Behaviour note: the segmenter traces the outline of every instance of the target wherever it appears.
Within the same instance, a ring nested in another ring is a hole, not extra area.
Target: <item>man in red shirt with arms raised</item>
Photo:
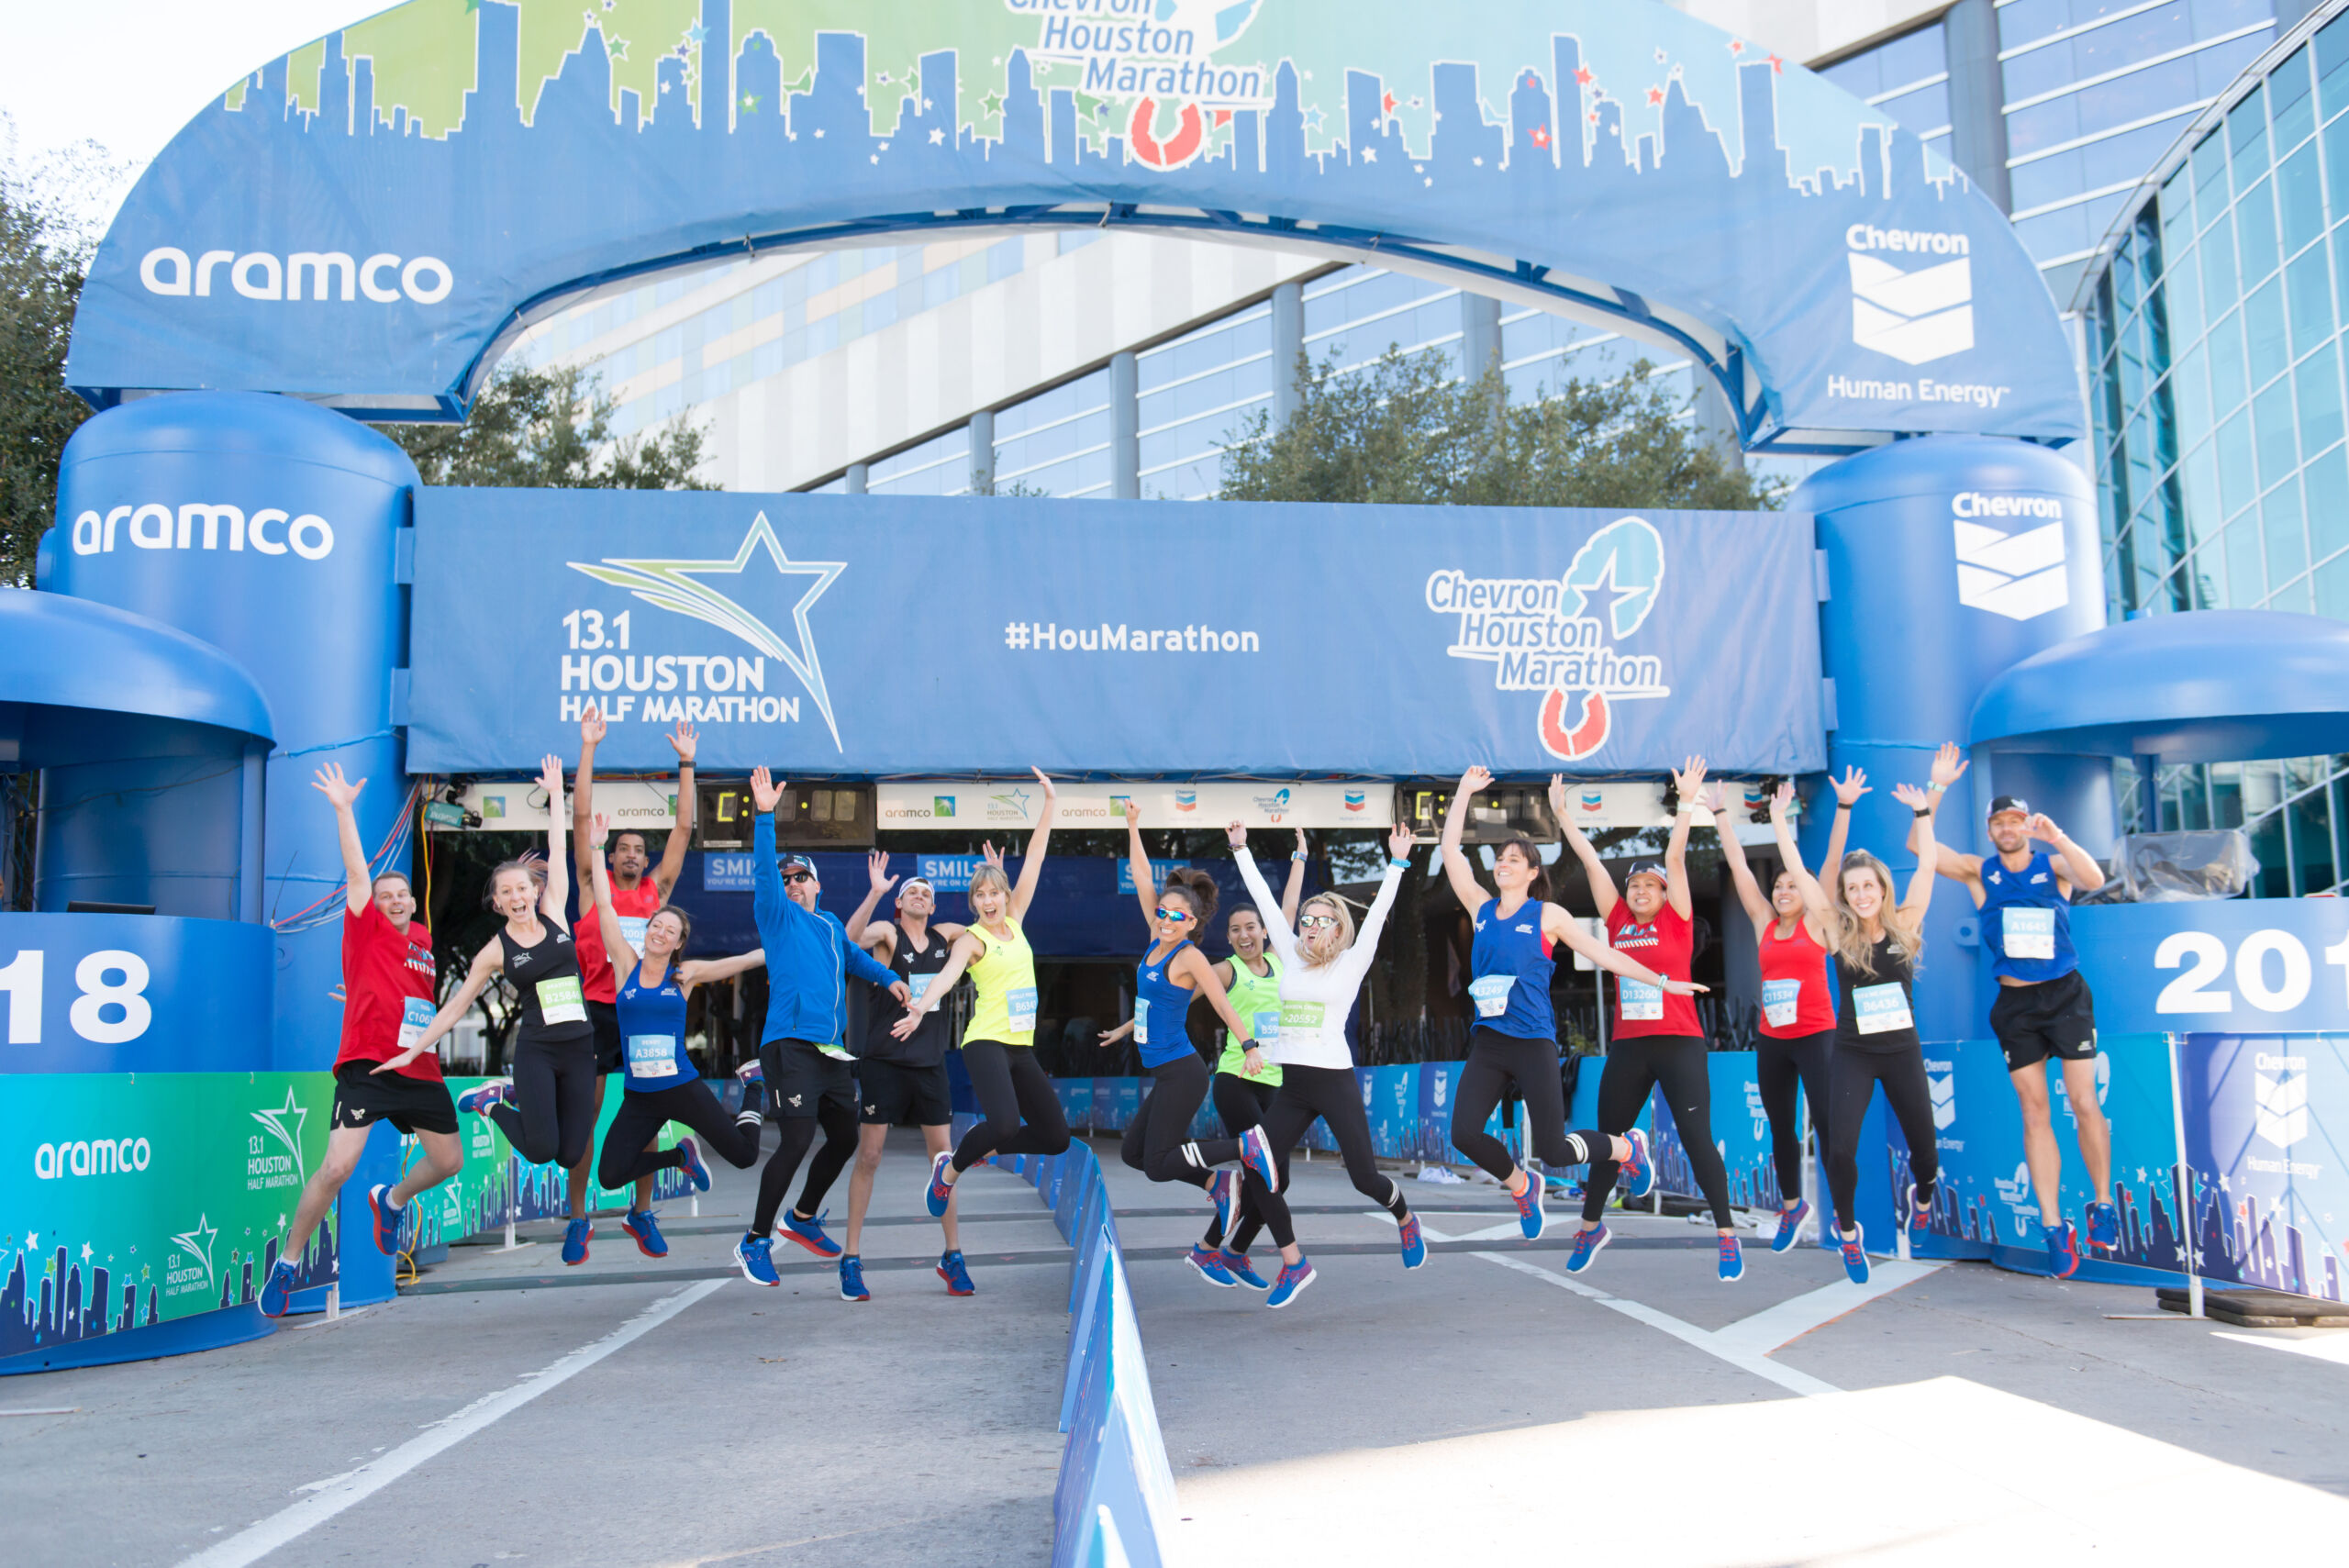
[[[625,1071],[625,1050],[617,1012],[617,982],[593,905],[593,770],[596,749],[607,732],[607,721],[593,703],[581,717],[581,752],[573,795],[573,840],[581,900],[573,938],[597,1052],[596,1114],[600,1119],[607,1075]],[[662,906],[682,871],[695,820],[694,773],[697,734],[694,725],[682,721],[667,739],[679,759],[675,820],[658,866],[646,874],[651,857],[643,832],[622,828],[614,832],[607,859],[613,906],[633,948],[642,952],[646,922]],[[596,1153],[594,1144],[568,1174],[568,1226],[562,1253],[565,1263],[584,1263],[593,1229],[585,1207]],[[651,1216],[652,1176],[636,1182],[635,1201],[622,1223],[645,1256],[665,1257],[669,1250]]]
[[[391,1189],[378,1184],[369,1194],[375,1243],[385,1255],[395,1254],[406,1205],[418,1194],[457,1174],[463,1163],[455,1106],[442,1079],[438,1055],[414,1049],[435,1013],[436,971],[429,930],[416,916],[416,896],[406,874],[394,871],[372,876],[351,807],[366,782],[347,783],[338,763],[317,769],[314,785],[327,796],[336,814],[347,877],[342,952],[345,1014],[334,1072],[337,1083],[326,1159],[303,1189],[292,1228],[259,1300],[262,1314],[274,1318],[286,1312],[296,1278],[295,1262],[362,1157],[373,1122],[388,1119],[400,1133],[418,1136],[425,1157]]]

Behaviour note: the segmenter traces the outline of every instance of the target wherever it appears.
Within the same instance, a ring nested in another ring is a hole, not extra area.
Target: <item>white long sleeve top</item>
[[[1345,1024],[1376,951],[1381,932],[1405,869],[1390,862],[1378,892],[1352,947],[1329,964],[1308,969],[1300,951],[1297,936],[1280,917],[1280,902],[1268,889],[1248,849],[1241,847],[1235,856],[1243,883],[1256,904],[1273,946],[1284,964],[1280,984],[1281,1020],[1276,1039],[1268,1043],[1270,1059],[1278,1064],[1319,1068],[1351,1068],[1354,1064],[1345,1036]]]

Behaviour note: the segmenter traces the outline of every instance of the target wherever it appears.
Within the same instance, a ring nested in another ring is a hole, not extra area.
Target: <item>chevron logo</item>
[[[1953,498],[1953,528],[1960,603],[2021,622],[2032,619],[2068,604],[2065,528],[2062,503],[2053,497],[1990,495],[1966,491]],[[1982,517],[2047,519],[2012,533],[1984,522]]]
[[[1853,291],[1853,338],[1854,344],[1916,366],[1971,350],[1975,343],[1971,297],[1970,261],[1963,257],[1909,272],[1876,257],[1854,250],[1847,257]]]
[[[1943,1072],[1931,1071],[1935,1064],[1929,1062],[1928,1083],[1936,1129],[1946,1130],[1955,1122],[1957,1116],[1954,1063],[1948,1064],[1948,1070]]]
[[[2309,1132],[2308,1105],[2308,1079],[2306,1073],[2269,1075],[2266,1073],[2254,1073],[2254,1129],[2258,1137],[2280,1149],[2288,1149]]]

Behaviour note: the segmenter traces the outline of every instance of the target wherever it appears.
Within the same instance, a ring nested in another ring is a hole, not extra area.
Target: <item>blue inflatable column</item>
[[[192,393],[141,398],[96,416],[74,433],[62,458],[57,518],[39,552],[39,586],[150,616],[223,649],[252,673],[271,706],[279,748],[266,762],[263,819],[267,860],[257,912],[280,927],[274,1038],[254,1053],[254,1069],[327,1070],[337,1053],[342,1009],[340,946],[344,873],[332,816],[310,784],[313,769],[330,759],[369,784],[357,807],[362,840],[372,851],[398,828],[407,787],[391,711],[394,671],[405,663],[406,612],[398,560],[417,473],[396,444],[342,415],[290,398],[243,393]],[[190,837],[174,827],[197,803],[195,792],[162,791],[121,807],[140,817],[116,859]],[[396,1173],[396,1137],[384,1126],[345,1195],[342,1238],[365,1237],[365,1188]],[[346,1300],[379,1299],[390,1294],[388,1262],[363,1242],[341,1249]],[[210,907],[198,912],[233,918],[234,864],[197,866]],[[60,874],[144,873],[148,866],[108,866],[104,849],[84,843]],[[147,783],[131,763],[121,784]],[[234,772],[217,787],[236,790]]]

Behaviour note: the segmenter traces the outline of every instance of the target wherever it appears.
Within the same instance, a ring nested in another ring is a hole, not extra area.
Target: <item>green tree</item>
[[[1643,360],[1615,381],[1572,381],[1533,401],[1509,403],[1497,369],[1473,382],[1457,380],[1442,352],[1408,355],[1392,347],[1377,362],[1347,373],[1334,361],[1298,362],[1299,406],[1276,428],[1268,412],[1259,409],[1225,443],[1224,499],[1395,504],[1741,509],[1775,508],[1782,499],[1777,486],[1755,480],[1737,460],[1693,436],[1685,407]]]
[[[73,312],[93,246],[75,222],[64,185],[75,177],[69,162],[26,172],[11,158],[0,163],[0,584],[29,585],[38,542],[53,519],[60,461],[66,440],[92,410],[65,388],[63,372]]]
[[[539,371],[509,361],[494,373],[462,424],[399,424],[379,427],[408,453],[428,485],[692,490],[718,488],[694,476],[703,459],[706,433],[679,416],[648,436],[613,437],[612,428],[617,404],[597,375],[578,366],[560,365]]]

